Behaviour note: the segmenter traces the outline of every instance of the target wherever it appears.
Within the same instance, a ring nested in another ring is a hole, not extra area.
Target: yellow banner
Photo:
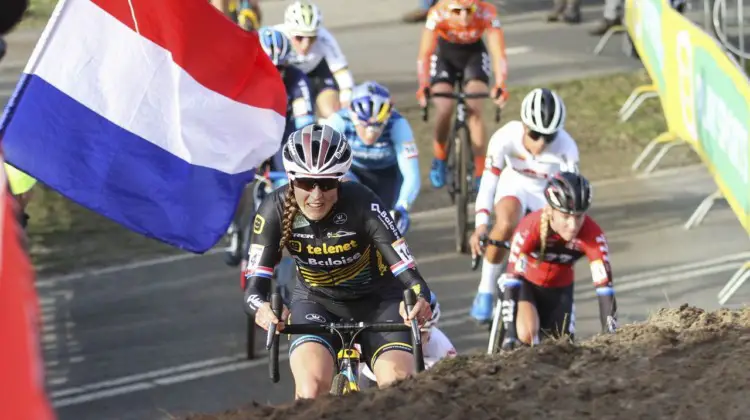
[[[626,0],[625,22],[634,44],[660,96],[669,131],[687,142],[694,148],[710,171],[723,194],[745,229],[750,232],[750,83],[744,71],[723,50],[715,39],[671,7],[668,0]]]

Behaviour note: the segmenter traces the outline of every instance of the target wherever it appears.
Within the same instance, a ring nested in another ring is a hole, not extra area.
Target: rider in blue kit
[[[288,95],[288,107],[286,117],[286,126],[284,134],[280,142],[285,142],[290,133],[315,122],[314,109],[311,96],[309,80],[302,71],[287,63],[291,50],[290,40],[280,31],[271,27],[263,27],[258,30],[260,43],[263,49],[280,72]],[[280,149],[272,159],[272,171],[284,171]],[[280,186],[275,182],[275,187]]]
[[[387,206],[391,208],[399,230],[403,235],[409,228],[409,211],[420,190],[420,178],[418,160],[418,151],[411,128],[407,120],[393,108],[390,94],[387,88],[373,81],[368,81],[354,88],[349,108],[342,109],[325,120],[325,124],[344,134],[350,144],[353,154],[352,167],[346,178],[360,182],[375,192]]]

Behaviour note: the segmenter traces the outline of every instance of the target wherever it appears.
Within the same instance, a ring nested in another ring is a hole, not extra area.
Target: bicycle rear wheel
[[[456,210],[456,251],[460,253],[467,253],[468,246],[467,242],[468,228],[468,209],[470,189],[470,179],[472,174],[469,173],[471,153],[468,128],[464,126],[458,129],[456,132],[454,149],[455,153],[455,161],[458,166],[456,184],[456,198],[455,202]]]
[[[251,183],[246,186],[241,197],[232,220],[232,233],[228,236],[229,243],[224,256],[225,263],[230,266],[237,267],[244,256],[244,251],[250,238],[250,222],[254,214],[254,200],[252,193],[255,184]]]

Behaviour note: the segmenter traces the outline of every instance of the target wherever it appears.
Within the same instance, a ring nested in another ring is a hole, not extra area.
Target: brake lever
[[[471,265],[471,269],[472,271],[476,271],[476,270],[479,265],[479,263],[481,255],[472,255]],[[479,240],[480,244],[480,248],[485,249],[486,245],[487,235],[482,235]]]

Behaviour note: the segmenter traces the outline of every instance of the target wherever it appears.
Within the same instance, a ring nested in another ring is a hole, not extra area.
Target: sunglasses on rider
[[[309,39],[311,44],[312,43],[315,42],[316,38],[317,40],[317,36],[309,36],[295,35],[294,38],[294,40],[301,43],[302,42],[306,39]]]
[[[353,121],[355,126],[360,126],[365,128],[369,131],[376,132],[381,132],[385,128],[386,122],[370,122],[358,119]]]
[[[317,186],[322,190],[320,191],[326,192],[338,188],[340,181],[335,178],[298,178],[293,181],[294,187],[305,191],[310,192],[314,190],[315,186]]]
[[[544,134],[531,130],[530,129],[528,134],[531,139],[535,141],[537,141],[541,139],[546,143],[548,144],[554,141],[557,135],[557,132],[550,134]]]
[[[453,7],[450,9],[451,13],[455,15],[460,15],[464,10],[467,14],[471,14],[475,12],[476,8],[476,6],[472,6],[467,8],[465,7]]]

